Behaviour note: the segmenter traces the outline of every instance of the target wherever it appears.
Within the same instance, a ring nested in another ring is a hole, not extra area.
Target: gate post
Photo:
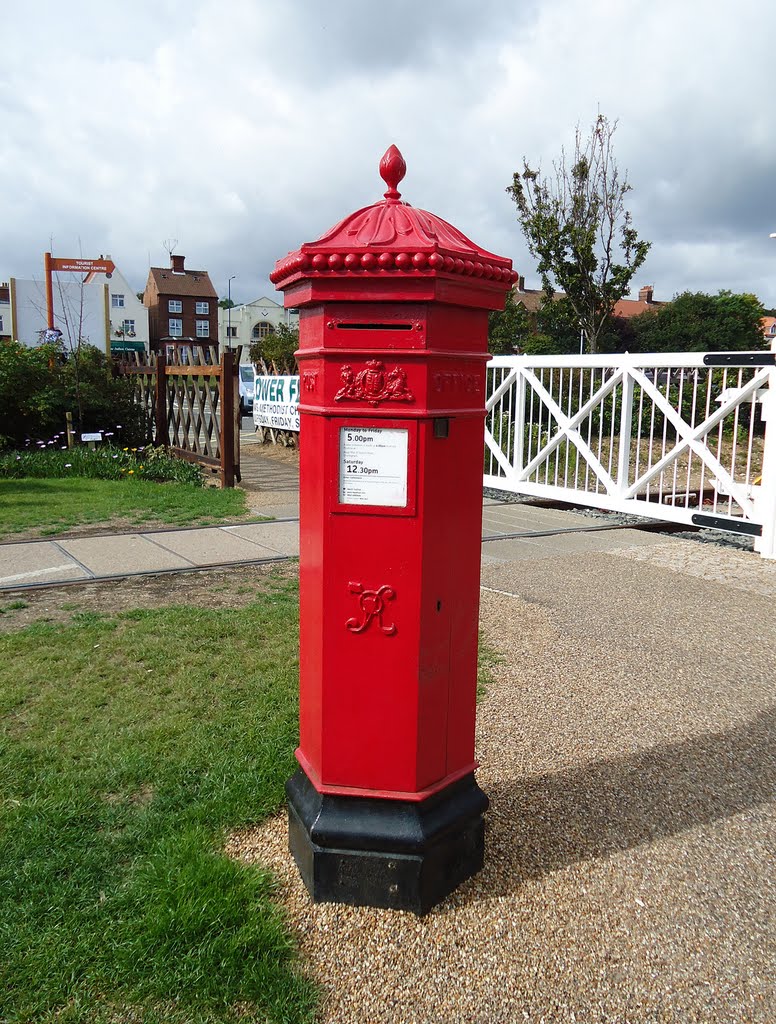
[[[403,909],[424,913],[482,867],[484,852],[483,814],[489,802],[476,783],[474,749],[488,310],[503,308],[505,293],[516,278],[508,259],[485,252],[444,220],[401,202],[397,186],[407,170],[400,152],[391,146],[379,167],[388,188],[384,200],[352,214],[330,231],[279,262],[271,276],[288,307],[301,307],[300,325],[300,521],[300,768],[287,785],[290,848],[313,900]]]
[[[776,559],[776,368],[772,367],[768,372],[768,390],[762,401],[761,414],[765,427],[760,491],[755,503],[758,522],[762,524],[762,535],[754,540],[754,548],[763,558]],[[771,350],[776,353],[776,339],[771,343]]]
[[[167,427],[167,399],[166,356],[160,351],[156,356],[155,401],[155,444],[167,446],[169,442]]]
[[[219,439],[221,462],[221,485],[225,488],[232,488],[235,484],[235,438],[239,439],[239,434],[235,435],[235,371],[234,354],[231,349],[225,349],[221,355],[219,380],[221,423],[221,435]]]

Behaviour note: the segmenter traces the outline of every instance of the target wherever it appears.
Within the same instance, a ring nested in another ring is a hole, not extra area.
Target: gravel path
[[[770,1022],[776,1017],[773,854],[775,757],[773,657],[776,566],[734,549],[725,552],[726,564],[696,559],[705,549],[688,540],[659,538],[655,545],[520,561],[484,559],[481,627],[502,660],[478,710],[479,781],[492,800],[487,819],[486,868],[422,920],[404,913],[311,904],[289,857],[284,816],[229,840],[232,855],[272,866],[304,960],[327,994],[321,1021],[417,1024],[542,1024],[661,1024]]]

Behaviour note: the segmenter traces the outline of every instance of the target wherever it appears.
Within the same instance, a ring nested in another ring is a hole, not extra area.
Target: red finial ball
[[[406,164],[402,155],[395,145],[391,145],[382,158],[379,165],[380,175],[388,186],[388,190],[384,195],[385,199],[396,200],[400,199],[400,194],[397,190],[397,186],[402,180],[406,173]]]

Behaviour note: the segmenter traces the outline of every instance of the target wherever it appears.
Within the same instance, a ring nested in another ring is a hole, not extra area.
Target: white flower
[[[65,464],[65,468],[72,468],[72,464],[68,463],[69,464]]]

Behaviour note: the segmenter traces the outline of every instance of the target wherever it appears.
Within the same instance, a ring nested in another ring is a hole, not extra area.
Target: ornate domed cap
[[[295,279],[323,275],[345,276],[355,273],[372,277],[382,277],[389,274],[462,275],[499,282],[507,289],[518,279],[510,259],[492,254],[479,247],[455,227],[432,213],[412,207],[401,199],[397,187],[406,174],[406,164],[398,148],[392,144],[380,161],[380,174],[388,187],[383,200],[353,213],[326,232],[316,241],[303,244],[301,248],[278,262],[269,279],[279,287],[285,287]]]

